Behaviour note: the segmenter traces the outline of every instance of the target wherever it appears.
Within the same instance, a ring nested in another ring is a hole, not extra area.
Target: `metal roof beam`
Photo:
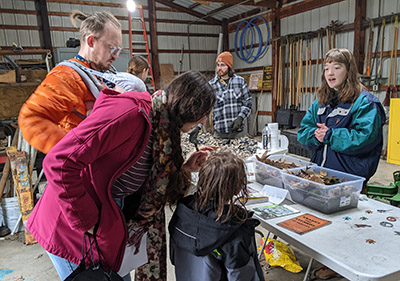
[[[278,5],[280,1],[278,0],[250,0],[243,4],[243,5],[258,6],[270,8],[274,8]],[[225,1],[219,0],[206,0],[210,2],[215,2],[227,4],[239,4],[243,2],[243,0],[223,0]]]
[[[216,19],[211,17],[212,16],[207,15],[197,12],[185,7],[172,2],[173,1],[161,0],[156,0],[157,2],[169,7],[176,9],[194,16],[214,24],[216,25],[220,25],[223,23],[222,22]]]
[[[193,9],[201,5],[200,3],[195,3],[193,4],[188,7],[189,9]]]

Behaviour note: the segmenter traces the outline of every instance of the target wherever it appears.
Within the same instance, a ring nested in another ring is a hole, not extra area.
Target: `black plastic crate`
[[[293,115],[292,122],[292,126],[295,127],[299,127],[300,129],[301,122],[306,113],[306,111],[293,111],[292,114]]]
[[[295,154],[301,156],[309,158],[311,158],[313,154],[313,151],[305,148],[305,147],[300,144],[297,140],[297,133],[298,132],[282,130],[282,135],[284,135],[288,138],[289,142],[289,146],[288,149],[289,153]]]

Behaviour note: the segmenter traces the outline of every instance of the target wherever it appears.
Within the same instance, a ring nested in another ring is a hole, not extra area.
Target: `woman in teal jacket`
[[[367,181],[375,172],[378,164],[382,148],[382,127],[385,121],[384,110],[379,100],[367,91],[359,81],[357,67],[354,56],[348,49],[332,49],[325,55],[321,86],[317,92],[317,98],[311,106],[301,123],[301,127],[297,135],[298,141],[307,148],[314,150],[311,161],[321,166],[364,177]]]

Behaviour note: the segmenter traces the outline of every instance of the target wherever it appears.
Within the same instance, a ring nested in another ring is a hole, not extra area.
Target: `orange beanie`
[[[224,63],[231,68],[233,67],[233,58],[230,52],[224,51],[226,52],[222,52],[218,57],[217,56],[216,63],[219,62],[219,61]]]

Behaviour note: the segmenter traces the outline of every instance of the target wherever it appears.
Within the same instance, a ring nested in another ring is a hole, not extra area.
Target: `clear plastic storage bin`
[[[348,209],[357,207],[359,197],[365,178],[330,169],[317,166],[310,167],[310,169],[318,173],[322,170],[327,172],[327,176],[331,177],[336,176],[340,181],[340,183],[331,185],[327,185],[308,180],[298,176],[282,172],[282,177],[285,189],[289,191],[293,201],[327,214]],[[288,169],[296,175],[301,168]]]
[[[262,184],[267,185],[283,188],[283,183],[282,179],[281,174],[282,169],[277,168],[259,161],[254,157],[255,167],[255,173],[256,181]],[[304,167],[316,165],[308,161],[282,154],[275,154],[277,155],[272,155],[267,158],[274,161],[283,161],[290,162],[294,163],[297,167]]]

